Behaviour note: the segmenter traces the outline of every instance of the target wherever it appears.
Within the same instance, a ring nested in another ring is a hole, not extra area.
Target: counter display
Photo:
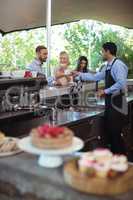
[[[2,159],[0,159],[0,169],[1,173],[0,180],[0,199],[5,200],[60,200],[97,200],[132,200],[133,195],[133,191],[128,192],[121,195],[116,195],[111,197],[105,196],[96,196],[82,193],[78,192],[77,191],[72,189],[68,186],[65,183],[63,175],[63,171],[62,167],[55,169],[50,170],[52,169],[43,168],[39,167],[36,161],[37,161],[37,157],[29,154],[22,153],[20,155]],[[68,158],[65,159],[68,160]]]

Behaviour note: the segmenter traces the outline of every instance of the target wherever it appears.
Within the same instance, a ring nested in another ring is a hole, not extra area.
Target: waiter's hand
[[[71,71],[71,75],[74,77],[79,76],[80,72],[76,71]]]
[[[97,96],[100,97],[100,98],[105,96],[105,94],[104,90],[100,90],[97,92]]]

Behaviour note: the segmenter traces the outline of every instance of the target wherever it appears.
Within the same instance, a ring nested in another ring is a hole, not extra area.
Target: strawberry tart
[[[40,149],[61,149],[66,148],[72,145],[73,137],[73,132],[69,129],[65,127],[63,127],[51,126],[46,124],[32,130],[31,133],[31,141],[34,146]]]

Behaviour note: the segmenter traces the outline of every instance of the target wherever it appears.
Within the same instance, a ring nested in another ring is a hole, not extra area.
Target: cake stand
[[[78,151],[83,148],[84,144],[84,143],[80,138],[74,137],[73,140],[72,145],[70,147],[62,149],[56,150],[42,150],[37,148],[33,146],[31,142],[31,138],[30,137],[26,137],[22,139],[21,139],[18,144],[19,148],[24,151],[28,153],[34,154],[35,155],[39,155],[38,164],[43,167],[52,168],[58,167],[62,165],[63,163],[63,156],[72,154],[73,153],[77,151]]]

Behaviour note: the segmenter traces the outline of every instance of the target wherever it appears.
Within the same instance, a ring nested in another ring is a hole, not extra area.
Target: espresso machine
[[[45,80],[41,78],[23,78],[19,79],[1,79],[0,82],[0,120],[10,117],[10,118],[13,117],[31,114],[35,114],[35,111],[39,109],[40,109],[40,104],[39,93],[40,89],[46,85],[47,84],[46,80]]]
[[[0,80],[0,131],[4,133],[6,136],[13,137],[22,137],[29,134],[32,128],[36,127],[40,124],[44,123],[47,119],[47,117],[50,113],[49,109],[41,104],[40,99],[40,90],[44,88],[47,84],[47,83],[46,79],[42,78],[10,78],[3,78],[1,79]]]

